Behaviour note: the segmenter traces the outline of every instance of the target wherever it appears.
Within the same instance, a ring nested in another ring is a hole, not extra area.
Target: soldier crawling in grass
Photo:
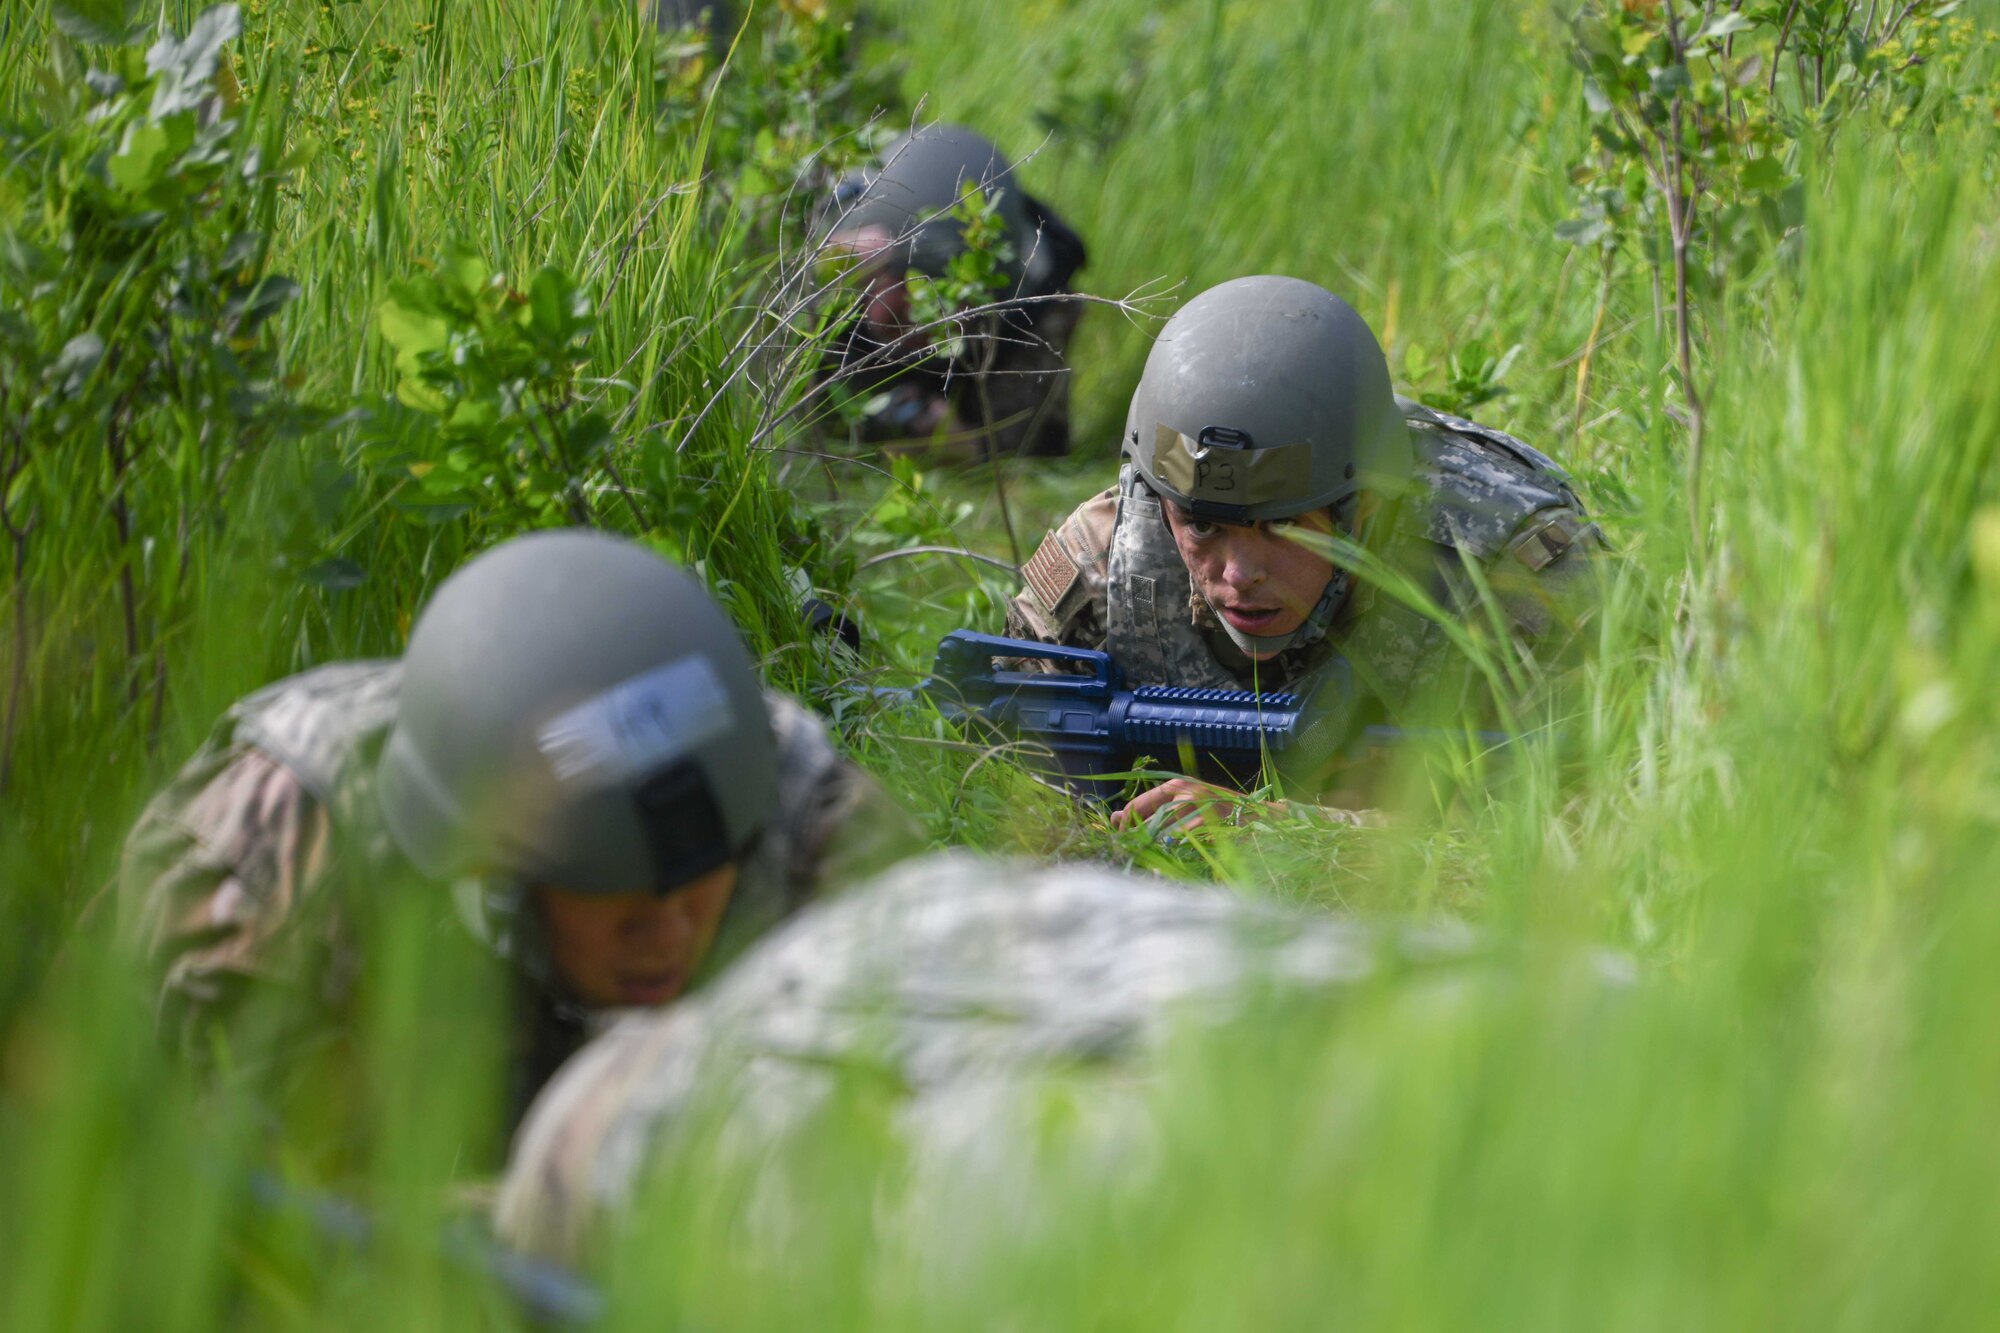
[[[672,1010],[636,1015],[600,1037],[551,1081],[518,1134],[494,1220],[508,1243],[546,1259],[606,1268],[621,1226],[684,1225],[685,1211],[646,1194],[651,1171],[696,1151],[721,1170],[768,1161],[782,1143],[834,1104],[844,1081],[866,1091],[865,1106],[894,1108],[875,1128],[907,1145],[892,1209],[937,1209],[940,1222],[963,1213],[964,1187],[1027,1180],[1060,1142],[1073,1169],[1124,1180],[1158,1151],[1143,1091],[1168,1033],[1227,1021],[1253,995],[1332,995],[1379,978],[1386,959],[1414,986],[1434,978],[1460,995],[1479,962],[1469,936],[1451,929],[1392,931],[1094,865],[1034,866],[951,852],[905,862],[836,902],[815,904],[756,945],[716,986]],[[980,1188],[982,1199],[1021,1198],[1016,1190]],[[718,1141],[703,1134],[718,1123],[729,1129]]]
[[[880,167],[848,176],[836,185],[817,225],[819,286],[854,305],[853,317],[835,334],[822,368],[822,420],[833,430],[833,398],[852,403],[851,443],[871,446],[934,445],[946,459],[969,462],[1005,455],[1063,456],[1070,448],[1068,347],[1084,305],[1072,295],[1071,281],[1087,260],[1083,240],[1047,206],[1018,186],[1016,169],[987,139],[964,127],[936,124],[899,139],[884,150]],[[1003,233],[992,254],[998,286],[979,307],[981,313],[946,328],[925,327],[913,305],[912,276],[942,280],[968,251],[966,222],[957,212],[967,200],[991,209]]]
[[[149,805],[129,838],[119,884],[121,922],[160,969],[162,1021],[195,1042],[235,1027],[256,994],[298,993],[321,1018],[340,1014],[357,965],[354,893],[382,894],[415,877],[453,886],[460,915],[516,976],[514,1112],[611,1011],[668,1003],[805,900],[915,849],[914,826],[871,779],[836,753],[822,724],[791,698],[762,690],[737,632],[696,579],[640,546],[596,532],[559,530],[518,538],[482,555],[445,581],[419,618],[403,659],[332,663],[279,682],[238,702],[171,785]]]
[[[1346,739],[1375,721],[1455,723],[1481,712],[1466,663],[1443,622],[1458,621],[1478,635],[1500,626],[1528,656],[1547,662],[1572,641],[1591,600],[1587,555],[1603,543],[1563,470],[1514,437],[1394,396],[1383,352],[1366,323],[1340,298],[1305,280],[1261,275],[1229,281],[1192,299],[1160,332],[1129,410],[1119,484],[1087,501],[1040,543],[1007,616],[1010,636],[1108,651],[1129,682],[1309,693],[1340,714],[1321,740]],[[1180,777],[1140,794],[1115,819],[1145,820],[1173,803],[1204,801],[1203,784]]]

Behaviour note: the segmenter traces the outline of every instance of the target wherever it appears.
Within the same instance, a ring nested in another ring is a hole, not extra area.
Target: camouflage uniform
[[[394,660],[333,663],[278,682],[235,703],[170,785],[150,802],[127,841],[117,887],[121,925],[162,971],[162,1023],[188,1037],[233,1013],[252,984],[315,985],[310,1005],[338,1007],[354,972],[350,924],[338,894],[402,874],[376,805],[374,759],[395,716],[402,667]],[[779,758],[777,812],[744,862],[706,971],[825,888],[859,877],[915,847],[914,829],[873,780],[837,755],[821,723],[792,699],[767,693]],[[537,986],[523,986],[516,1086],[520,1103],[589,1033],[588,1016]]]
[[[1004,1182],[1027,1160],[1037,1078],[1052,1074],[1076,1078],[1070,1110],[1081,1110],[1116,1153],[1137,1126],[1134,1073],[1179,1019],[1222,1021],[1253,992],[1352,985],[1375,975],[1386,943],[1367,927],[1091,866],[1027,867],[950,852],[907,863],[840,901],[817,905],[765,939],[710,991],[674,1009],[630,1016],[578,1055],[542,1093],[518,1137],[496,1217],[508,1242],[553,1258],[578,1259],[599,1218],[629,1202],[650,1164],[670,1156],[675,1134],[714,1113],[724,1140],[700,1145],[753,1165],[826,1102],[843,1069],[868,1075],[870,1086],[896,1089],[899,1127],[912,1147],[919,1175],[973,1171]],[[1404,934],[1393,944],[1405,962],[1462,960],[1471,950],[1465,931],[1442,929]]]
[[[1012,303],[972,324],[964,341],[965,353],[955,360],[931,351],[916,359],[884,352],[859,321],[837,339],[822,368],[823,382],[839,381],[856,397],[875,405],[858,417],[849,433],[853,445],[927,444],[914,438],[906,423],[942,397],[965,434],[947,439],[943,448],[953,458],[971,462],[1002,455],[1061,456],[1070,451],[1068,345],[1084,310],[1082,301],[1064,298],[1065,289],[1056,289],[1031,300]]]
[[[1454,654],[1441,624],[1359,580],[1322,639],[1255,664],[1226,637],[1206,601],[1196,594],[1157,500],[1127,464],[1117,486],[1087,501],[1046,537],[1024,568],[1024,589],[1011,603],[1006,627],[1011,636],[1109,651],[1132,683],[1305,691],[1337,656],[1346,662],[1361,693],[1352,724],[1395,715],[1415,693],[1435,687]],[[1579,555],[1602,545],[1566,475],[1550,459],[1508,435],[1398,398],[1416,451],[1416,481],[1408,493],[1376,517],[1373,545],[1449,615],[1487,625],[1470,567],[1478,569],[1516,642],[1538,653],[1552,652],[1570,637],[1588,568]]]

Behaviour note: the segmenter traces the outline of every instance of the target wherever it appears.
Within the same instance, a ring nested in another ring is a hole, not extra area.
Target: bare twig
[[[1775,96],[1775,86],[1783,55],[1803,0],[1790,0],[1772,51],[1770,68],[1767,74],[1767,96]]]
[[[112,467],[113,481],[111,507],[120,550],[119,588],[130,702],[136,708],[140,701],[140,689],[137,669],[140,653],[136,581],[132,572],[136,555],[132,549],[133,528],[126,488],[130,459],[124,448],[130,392],[117,400],[111,410],[107,434],[107,447]]]
[[[928,544],[902,548],[873,556],[857,565],[857,572],[894,560],[928,554],[947,555],[991,566],[1013,575],[1019,575],[1019,565],[996,557],[961,548],[943,545]]]
[[[1584,347],[1578,358],[1573,413],[1573,437],[1580,437],[1587,386],[1592,363],[1606,317],[1611,292],[1615,262],[1615,252],[1608,247],[1603,250],[1601,269],[1600,291],[1592,326]]]
[[[1000,442],[994,424],[989,381],[982,372],[975,377],[974,386],[981,403],[981,425],[986,453],[991,462],[993,489],[1014,564],[1018,568],[1023,562],[1020,542],[1012,518],[1004,478],[1006,459],[999,447]],[[983,349],[986,364],[982,370],[990,371],[998,354],[998,344],[989,341]],[[1029,437],[1024,431],[1020,442],[1025,445]]]
[[[1878,44],[1884,44],[1895,38],[1909,18],[1920,8],[1923,0],[1910,0],[1910,3],[1905,4],[1884,29]]]

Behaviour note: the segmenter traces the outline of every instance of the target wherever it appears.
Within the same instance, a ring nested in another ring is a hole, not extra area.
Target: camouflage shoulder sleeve
[[[923,848],[923,838],[915,819],[885,791],[873,776],[836,751],[823,720],[789,696],[773,693],[769,697],[780,742],[780,763],[794,775],[792,782],[781,780],[780,818],[793,829],[790,878],[798,887],[797,902],[835,892]]]
[[[147,806],[125,842],[117,882],[120,927],[162,975],[160,1002],[163,1024],[186,1034],[200,1023],[227,1014],[250,982],[296,982],[285,943],[298,917],[325,877],[338,812],[353,800],[349,758],[392,707],[396,677],[385,664],[343,664],[292,678],[242,700],[229,711],[200,750]]]
[[[1513,534],[1501,555],[1484,570],[1505,628],[1525,654],[1542,666],[1553,666],[1568,660],[1580,644],[1583,629],[1597,603],[1597,572],[1593,558],[1606,548],[1600,531],[1577,507],[1561,506],[1537,512]]]
[[[327,809],[293,773],[260,749],[227,744],[206,746],[146,808],[125,844],[118,880],[120,925],[162,976],[160,1005],[163,1024],[184,1031],[231,1008],[247,982],[273,979],[283,968],[273,957],[275,940],[299,903],[320,881],[331,831]]]
[[[1446,617],[1485,637],[1503,631],[1526,659],[1548,665],[1567,654],[1594,598],[1588,555],[1603,548],[1601,533],[1587,517],[1566,475],[1552,461],[1510,435],[1405,403],[1418,453],[1422,504],[1406,511],[1393,537],[1402,569]],[[1361,682],[1393,710],[1417,692],[1434,690],[1458,656],[1445,629],[1427,614],[1376,591],[1366,595],[1339,644]]]
[[[1107,641],[1107,571],[1119,496],[1115,487],[1089,499],[1047,535],[1023,568],[1023,590],[1011,600],[1006,622],[1007,636],[1075,647],[1103,650]]]

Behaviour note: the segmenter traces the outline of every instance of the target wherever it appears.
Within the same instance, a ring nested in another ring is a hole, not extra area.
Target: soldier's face
[[[608,1008],[659,1005],[680,996],[708,952],[736,883],[738,867],[732,862],[667,896],[644,892],[614,895],[576,893],[548,886],[534,890],[555,970],[574,998],[591,1007]]]
[[[1202,521],[1170,502],[1164,506],[1175,543],[1197,591],[1223,620],[1244,634],[1261,637],[1283,635],[1299,628],[1318,602],[1334,572],[1332,562],[1295,540],[1302,531],[1331,533],[1333,525],[1329,514],[1322,510],[1293,519],[1242,526]],[[1270,654],[1251,654],[1261,660]]]
[[[884,227],[870,226],[832,236],[826,244],[826,282],[849,282],[858,295],[862,317],[880,340],[891,341],[910,327],[910,302],[906,273],[896,261],[895,237]]]

